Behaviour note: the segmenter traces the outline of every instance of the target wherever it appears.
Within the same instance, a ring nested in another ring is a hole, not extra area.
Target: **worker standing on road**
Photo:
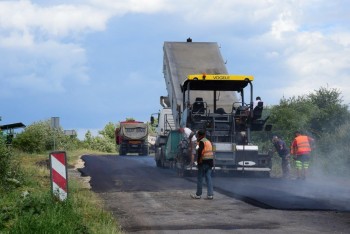
[[[310,154],[312,150],[311,146],[314,141],[314,139],[308,136],[304,135],[302,135],[300,131],[296,131],[295,134],[295,138],[291,146],[291,154],[295,156],[294,157],[296,165],[297,173],[297,179],[306,179],[308,168],[309,168]]]
[[[286,145],[286,144],[283,140],[276,136],[273,136],[272,141],[275,148],[278,154],[281,158],[281,163],[282,171],[283,175],[282,178],[288,178],[290,173],[290,157],[289,150]]]
[[[196,151],[197,139],[194,132],[190,129],[186,127],[181,127],[179,130],[189,142],[189,151],[191,163],[190,164],[191,169],[192,167],[194,162]]]
[[[201,130],[200,129],[197,133],[198,148],[197,155],[198,156],[197,161],[198,165],[197,182],[197,189],[196,194],[191,194],[191,198],[196,199],[200,199],[202,194],[203,177],[205,177],[206,182],[207,186],[207,199],[213,199],[213,187],[211,175],[214,164],[213,160],[214,160],[213,150],[211,142],[205,137],[205,132]]]

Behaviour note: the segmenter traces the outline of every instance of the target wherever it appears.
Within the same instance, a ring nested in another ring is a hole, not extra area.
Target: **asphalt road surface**
[[[254,178],[246,176],[225,176],[217,175],[213,177],[214,191],[214,200],[201,199],[197,200],[190,199],[189,194],[194,192],[196,187],[196,177],[179,178],[174,170],[157,168],[153,156],[100,156],[86,155],[81,158],[85,163],[85,167],[79,170],[83,176],[89,176],[91,189],[98,194],[104,200],[106,209],[111,210],[126,233],[350,233],[350,179],[339,180],[323,178],[311,178],[304,181],[294,180],[285,180],[273,178]],[[206,195],[206,186],[203,191]]]

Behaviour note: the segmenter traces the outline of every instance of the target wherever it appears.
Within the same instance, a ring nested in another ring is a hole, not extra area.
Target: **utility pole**
[[[56,132],[59,128],[59,117],[52,117],[51,120],[51,128],[53,131],[53,149],[55,152],[56,148]]]

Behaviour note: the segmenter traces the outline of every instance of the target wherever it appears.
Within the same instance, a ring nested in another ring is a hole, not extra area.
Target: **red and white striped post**
[[[68,186],[67,165],[67,161],[66,154],[63,150],[58,152],[51,152],[49,156],[50,160],[51,172],[51,186],[53,194],[54,195],[56,196],[62,201],[66,199],[68,195]]]

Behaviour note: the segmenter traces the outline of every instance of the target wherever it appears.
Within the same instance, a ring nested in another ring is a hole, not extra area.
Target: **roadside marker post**
[[[52,152],[49,154],[50,164],[51,187],[53,195],[59,198],[59,200],[63,201],[67,199],[68,193],[68,182],[67,165],[67,161],[66,152],[64,151],[55,151],[57,152]]]

